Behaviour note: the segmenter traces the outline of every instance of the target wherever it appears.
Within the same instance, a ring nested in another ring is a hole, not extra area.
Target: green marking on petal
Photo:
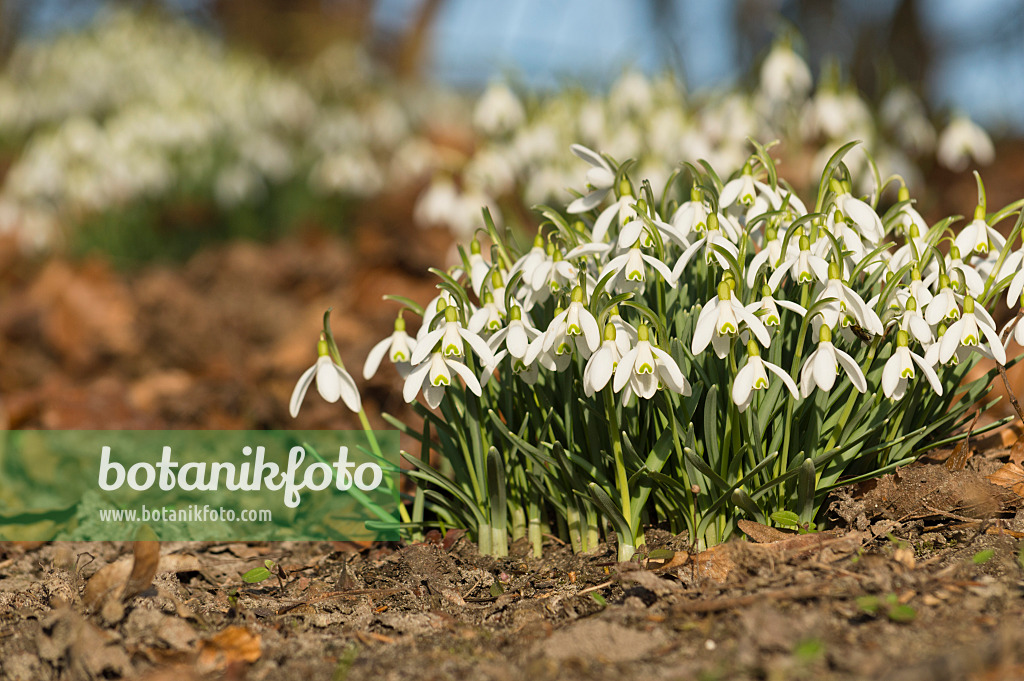
[[[462,352],[460,348],[454,344],[450,344],[444,348],[444,356],[461,356]]]
[[[443,375],[439,375],[432,381],[432,385],[436,387],[444,386],[448,386],[450,384],[450,380]]]
[[[637,373],[644,374],[649,374],[653,373],[653,367],[649,364],[645,362],[638,367]]]

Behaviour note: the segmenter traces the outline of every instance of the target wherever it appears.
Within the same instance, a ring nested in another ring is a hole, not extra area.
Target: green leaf
[[[272,575],[271,571],[266,567],[261,566],[248,571],[242,575],[243,581],[249,583],[258,583],[270,578]]]
[[[770,517],[776,525],[784,527],[798,527],[800,524],[800,519],[798,515],[789,511],[778,511],[771,514]]]

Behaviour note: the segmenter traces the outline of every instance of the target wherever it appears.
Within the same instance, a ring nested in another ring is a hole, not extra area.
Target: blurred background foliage
[[[483,204],[510,223],[529,225],[529,204],[567,200],[580,171],[566,149],[578,140],[620,157],[636,156],[654,184],[680,161],[707,158],[725,174],[739,168],[749,150],[745,138],[782,139],[783,174],[798,188],[846,138],[863,139],[886,173],[899,171],[917,192],[939,163],[960,171],[992,160],[983,148],[942,159],[942,135],[962,110],[1001,138],[1016,137],[1024,125],[1019,88],[1007,87],[1024,67],[1019,36],[1024,14],[1013,1],[891,0],[869,3],[848,0],[647,0],[643,2],[515,0],[497,5],[464,0],[0,0],[0,229],[31,250],[101,251],[120,264],[185,257],[210,240],[238,237],[265,239],[306,228],[347,230],[366,213],[393,209],[421,225],[440,225],[463,237],[477,227]],[[781,37],[807,62],[816,86],[786,83],[773,90],[760,66]]]

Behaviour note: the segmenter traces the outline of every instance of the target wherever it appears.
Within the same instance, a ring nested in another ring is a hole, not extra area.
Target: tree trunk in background
[[[339,38],[365,42],[372,32],[372,18],[375,4],[374,0],[348,0],[326,3],[321,0],[210,0],[210,14],[215,23],[219,25],[227,41],[242,44],[273,59],[288,62],[301,62],[313,57]]]

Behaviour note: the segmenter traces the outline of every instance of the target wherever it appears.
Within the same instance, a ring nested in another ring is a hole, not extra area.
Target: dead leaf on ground
[[[244,627],[238,626],[229,626],[202,643],[196,665],[201,674],[206,674],[242,663],[252,663],[258,661],[261,655],[261,638]]]
[[[87,583],[82,600],[89,609],[96,609],[116,594],[118,602],[132,576],[135,563],[135,556],[123,556],[116,561],[105,566],[93,575]],[[194,556],[182,554],[170,554],[159,558],[154,575],[167,572],[176,573],[200,571],[199,560]],[[145,567],[149,567],[148,560],[153,556],[149,553]],[[160,543],[156,542],[158,553]],[[147,548],[147,552],[152,550]]]
[[[1019,465],[1024,465],[1024,436],[1022,436],[1017,438],[1017,439],[1010,449],[1009,458],[1009,462]]]
[[[985,478],[990,482],[1001,487],[1010,489],[1019,496],[1024,497],[1024,468],[1020,465],[1011,461],[1012,462],[1006,464],[990,475]]]
[[[126,600],[148,589],[157,572],[160,560],[160,545],[158,541],[153,540],[133,541],[133,562],[132,569],[121,597]]]

